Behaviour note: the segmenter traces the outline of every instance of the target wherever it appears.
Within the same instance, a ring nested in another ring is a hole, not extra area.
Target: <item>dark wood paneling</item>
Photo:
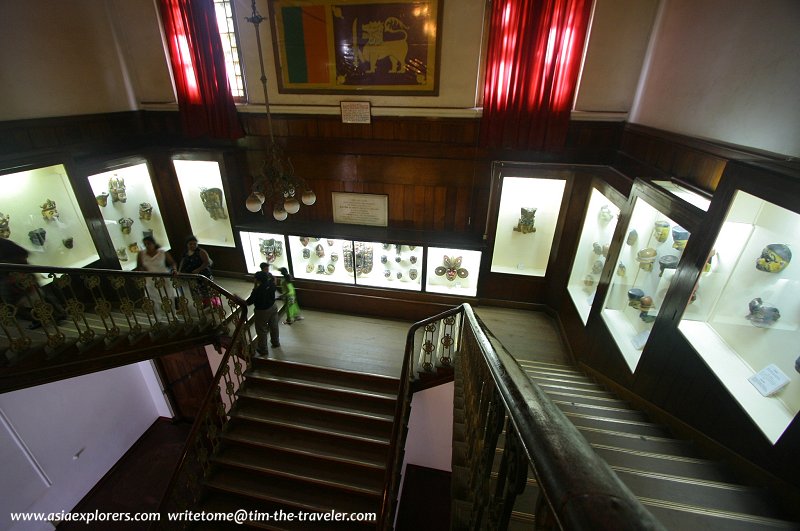
[[[204,346],[192,349],[160,357],[155,360],[161,376],[167,393],[171,400],[177,418],[190,419],[194,418],[199,411],[203,401],[214,378],[211,370]]]

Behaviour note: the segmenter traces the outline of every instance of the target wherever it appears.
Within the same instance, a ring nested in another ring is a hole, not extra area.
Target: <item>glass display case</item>
[[[411,246],[392,243],[374,242],[364,242],[356,241],[354,245],[356,257],[360,253],[371,257],[368,261],[375,264],[369,272],[364,268],[356,269],[355,281],[357,285],[420,291],[423,267],[423,248],[418,246]]]
[[[74,268],[78,268],[99,260],[99,255],[73,192],[66,170],[63,165],[54,165],[3,175],[3,186],[0,192],[0,237],[10,239],[30,252],[28,259],[30,264]]]
[[[215,161],[191,160],[174,159],[173,163],[192,230],[201,245],[207,245],[227,247],[235,247],[235,243],[229,217],[228,208],[223,186],[219,163]]]
[[[621,248],[615,261],[601,315],[631,370],[635,370],[649,336],[651,328],[659,313],[667,291],[690,235],[688,231],[642,197],[635,197],[629,220],[622,234]]]
[[[125,271],[136,268],[138,251],[143,248],[142,238],[148,235],[152,236],[166,252],[170,248],[163,220],[153,187],[147,164],[142,163],[89,176],[88,180],[98,205],[121,266]]]
[[[427,266],[425,288],[427,292],[473,297],[477,295],[477,287],[482,252],[474,250],[466,250],[432,247],[428,247],[427,252]]]
[[[739,190],[734,197],[705,266],[700,273],[695,289],[679,324],[679,330],[759,427],[771,442],[775,443],[800,410],[800,350],[800,266],[791,263],[793,250],[800,249],[800,214],[786,209]]]
[[[533,276],[544,276],[546,272],[566,185],[566,180],[551,178],[513,177],[503,177],[498,216],[491,267],[491,272]]]
[[[580,237],[567,288],[569,294],[582,321],[586,325],[594,299],[600,277],[605,265],[611,243],[620,213],[620,208],[616,206],[612,200],[596,188],[592,188]]]
[[[355,253],[353,242],[349,240],[344,240],[302,236],[287,236],[288,244],[291,255],[294,277],[304,279],[351,284],[355,283],[354,271],[357,269],[369,273],[379,264],[374,264],[373,256],[366,253],[364,249],[357,249]]]
[[[259,265],[264,262],[270,264],[270,271],[276,275],[280,275],[276,271],[282,267],[288,267],[288,256],[284,239],[284,235],[278,234],[258,233],[252,232],[240,231],[239,233],[242,245],[247,271],[252,274],[260,270]]]

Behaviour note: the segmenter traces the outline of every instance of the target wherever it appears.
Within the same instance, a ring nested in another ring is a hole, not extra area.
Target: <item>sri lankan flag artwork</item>
[[[311,93],[436,95],[438,90],[438,50],[441,7],[442,0],[269,0],[271,24],[280,91],[286,93]]]

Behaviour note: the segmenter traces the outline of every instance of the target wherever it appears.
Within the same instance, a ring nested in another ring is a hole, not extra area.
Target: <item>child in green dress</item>
[[[282,323],[290,325],[296,321],[304,319],[300,314],[300,308],[297,301],[295,288],[293,282],[294,280],[291,276],[287,268],[283,267],[279,269],[283,276],[282,288],[282,292],[285,298],[286,318]]]

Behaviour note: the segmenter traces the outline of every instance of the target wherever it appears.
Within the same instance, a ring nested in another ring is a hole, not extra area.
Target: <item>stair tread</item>
[[[393,422],[394,418],[393,414],[366,411],[353,405],[344,405],[339,403],[334,399],[304,396],[296,392],[287,391],[276,389],[268,389],[255,386],[245,385],[239,392],[239,396],[284,405],[290,405],[327,411],[373,419],[380,421]]]
[[[249,498],[282,504],[300,510],[319,512],[324,512],[333,510],[344,512],[377,512],[380,500],[372,497],[366,498],[352,492],[338,491],[336,489],[319,487],[315,488],[298,488],[299,484],[290,480],[265,482],[260,474],[247,473],[239,470],[219,467],[212,471],[205,483],[208,487],[232,494]]]
[[[343,425],[327,417],[307,417],[302,418],[293,412],[289,412],[256,406],[240,402],[234,407],[232,417],[259,422],[271,422],[300,429],[315,430],[360,440],[388,444],[391,426],[382,426],[380,430],[373,426],[356,424]]]
[[[309,381],[318,381],[324,383],[333,383],[338,382],[347,385],[356,385],[361,389],[367,391],[375,391],[389,393],[396,395],[399,389],[399,378],[390,376],[360,372],[308,364],[259,356],[255,356],[252,361],[255,368],[263,369],[274,375],[282,375],[299,378]]]
[[[799,529],[800,523],[784,520],[729,511],[714,510],[706,507],[697,507],[689,505],[680,505],[665,503],[659,500],[645,498],[638,499],[652,515],[656,517],[667,529],[681,530],[690,529],[701,529],[709,531],[757,531]]]
[[[619,478],[638,497],[643,497],[675,504],[683,504],[710,509],[763,516],[772,516],[774,510],[760,491],[745,486],[713,482],[709,482],[657,474],[651,472],[621,469],[620,467],[611,467]]]
[[[296,481],[301,481],[316,486],[323,485],[367,495],[381,496],[383,487],[383,475],[381,470],[373,470],[371,475],[353,466],[342,466],[335,468],[326,465],[319,460],[303,459],[289,459],[285,456],[258,449],[247,448],[236,446],[227,446],[212,459],[215,463],[277,476],[290,477]]]
[[[387,446],[372,445],[367,448],[363,445],[357,445],[352,438],[343,439],[337,446],[332,441],[333,437],[315,430],[282,430],[274,424],[269,425],[271,429],[257,429],[250,423],[233,423],[229,430],[222,436],[226,439],[235,442],[270,448],[278,449],[288,452],[318,456],[341,461],[377,467],[385,467]]]
[[[308,380],[304,378],[278,375],[272,374],[268,370],[255,368],[247,372],[247,377],[265,382],[276,382],[289,384],[308,389],[318,389],[322,388],[332,391],[355,395],[359,397],[383,400],[394,405],[398,396],[392,393],[373,391],[367,391],[362,389],[355,384],[352,386],[322,381],[320,379],[312,380]]]
[[[631,421],[651,424],[645,414],[638,410],[627,408],[621,408],[610,405],[591,404],[576,400],[569,400],[555,399],[552,396],[551,399],[562,412],[566,413],[570,412],[583,415],[594,416],[605,418]]]

